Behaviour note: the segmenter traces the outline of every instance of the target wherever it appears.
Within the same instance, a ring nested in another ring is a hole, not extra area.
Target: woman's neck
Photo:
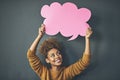
[[[59,71],[61,67],[59,66],[51,66],[51,70],[54,71]]]

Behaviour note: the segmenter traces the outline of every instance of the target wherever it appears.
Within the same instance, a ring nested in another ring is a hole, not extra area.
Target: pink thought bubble
[[[56,2],[52,3],[49,7],[49,5],[44,5],[41,9],[41,16],[45,18],[44,22],[43,22],[46,26],[46,34],[51,35],[55,35],[59,33],[59,32],[65,37],[72,37],[68,40],[73,40],[77,38],[79,36],[77,35],[84,36],[85,36],[87,28],[89,27],[89,24],[86,22],[90,19],[91,15],[91,11],[90,10],[86,8],[82,8],[78,9],[76,5],[70,2],[67,2],[62,5],[60,3]]]

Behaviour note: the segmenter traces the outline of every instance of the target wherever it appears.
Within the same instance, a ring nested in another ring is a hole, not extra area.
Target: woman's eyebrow
[[[58,50],[55,52],[58,53],[60,51]]]
[[[54,53],[51,53],[52,56]]]

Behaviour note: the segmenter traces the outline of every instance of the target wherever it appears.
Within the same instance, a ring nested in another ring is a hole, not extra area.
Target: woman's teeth
[[[61,61],[59,59],[55,61],[58,63]]]

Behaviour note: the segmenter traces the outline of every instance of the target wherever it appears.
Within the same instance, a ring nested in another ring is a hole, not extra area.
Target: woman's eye
[[[60,51],[59,52],[58,50],[57,55],[60,55]]]
[[[60,51],[57,52],[60,54]]]
[[[53,55],[52,53],[51,57],[55,57],[54,53]]]

